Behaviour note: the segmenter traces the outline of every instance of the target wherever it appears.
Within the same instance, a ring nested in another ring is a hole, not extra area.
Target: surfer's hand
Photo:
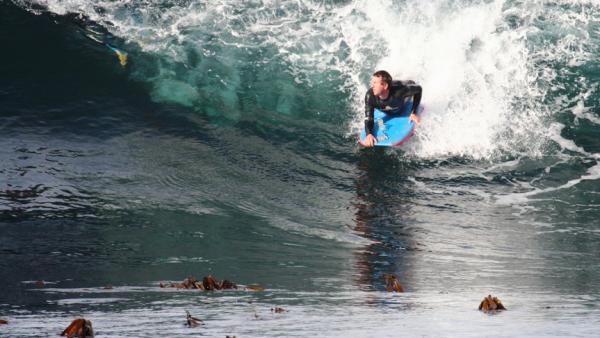
[[[414,113],[411,113],[410,117],[409,118],[410,120],[415,122],[417,124],[421,123],[420,122],[420,117]]]
[[[377,141],[375,137],[371,134],[368,134],[365,138],[363,145],[367,147],[373,147],[374,145]]]

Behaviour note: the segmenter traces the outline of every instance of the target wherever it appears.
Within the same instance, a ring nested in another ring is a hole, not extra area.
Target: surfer
[[[377,142],[376,138],[373,134],[374,124],[374,111],[376,108],[389,115],[397,114],[403,111],[403,108],[406,98],[412,98],[413,105],[409,120],[419,123],[420,119],[416,113],[420,103],[422,94],[422,87],[418,85],[412,80],[404,81],[393,81],[391,76],[387,71],[381,70],[374,73],[371,80],[371,87],[367,92],[365,96],[365,130],[367,135],[363,142],[363,146],[372,147]]]

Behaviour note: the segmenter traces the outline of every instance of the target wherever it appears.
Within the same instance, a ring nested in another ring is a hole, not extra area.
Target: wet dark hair
[[[390,74],[386,71],[384,70],[380,70],[376,72],[371,76],[382,78],[381,79],[388,84],[388,87],[391,87],[392,82],[392,78]]]

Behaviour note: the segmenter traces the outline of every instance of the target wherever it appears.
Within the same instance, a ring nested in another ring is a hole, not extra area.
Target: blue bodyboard
[[[377,140],[376,146],[383,146],[392,147],[401,145],[412,136],[415,128],[415,123],[409,119],[410,113],[412,109],[412,102],[408,102],[406,103],[403,110],[400,114],[388,115],[376,108],[374,112],[374,128],[373,133]],[[366,135],[364,127],[360,135],[360,142],[362,145]],[[417,114],[420,116],[424,109],[422,105],[420,105]]]

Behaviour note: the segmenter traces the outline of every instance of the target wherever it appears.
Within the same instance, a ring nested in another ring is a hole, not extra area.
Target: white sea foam
[[[505,29],[503,6],[505,1],[486,2],[452,7],[448,2],[426,3],[410,2],[405,11],[398,14],[390,11],[388,21],[405,23],[397,26],[391,26],[384,34],[391,52],[379,63],[379,68],[385,68],[401,78],[413,78],[424,86],[424,100],[427,110],[417,135],[418,142],[414,143],[412,151],[419,156],[432,157],[442,155],[464,155],[476,158],[487,158],[505,147],[503,135],[510,133],[511,138],[527,138],[531,127],[539,128],[545,111],[537,111],[535,106],[528,111],[515,114],[513,104],[516,99],[539,97],[538,93],[530,78],[524,29]]]
[[[87,305],[92,304],[101,304],[118,302],[127,301],[127,298],[70,298],[66,299],[61,299],[54,301],[50,301],[59,305],[64,305],[83,304]]]
[[[600,118],[592,113],[593,106],[589,105],[586,106],[586,102],[589,102],[590,99],[592,99],[592,94],[597,91],[598,86],[597,83],[593,83],[587,91],[581,93],[574,98],[571,102],[575,101],[577,103],[570,108],[573,115],[580,119],[585,119],[595,124],[600,124]]]

